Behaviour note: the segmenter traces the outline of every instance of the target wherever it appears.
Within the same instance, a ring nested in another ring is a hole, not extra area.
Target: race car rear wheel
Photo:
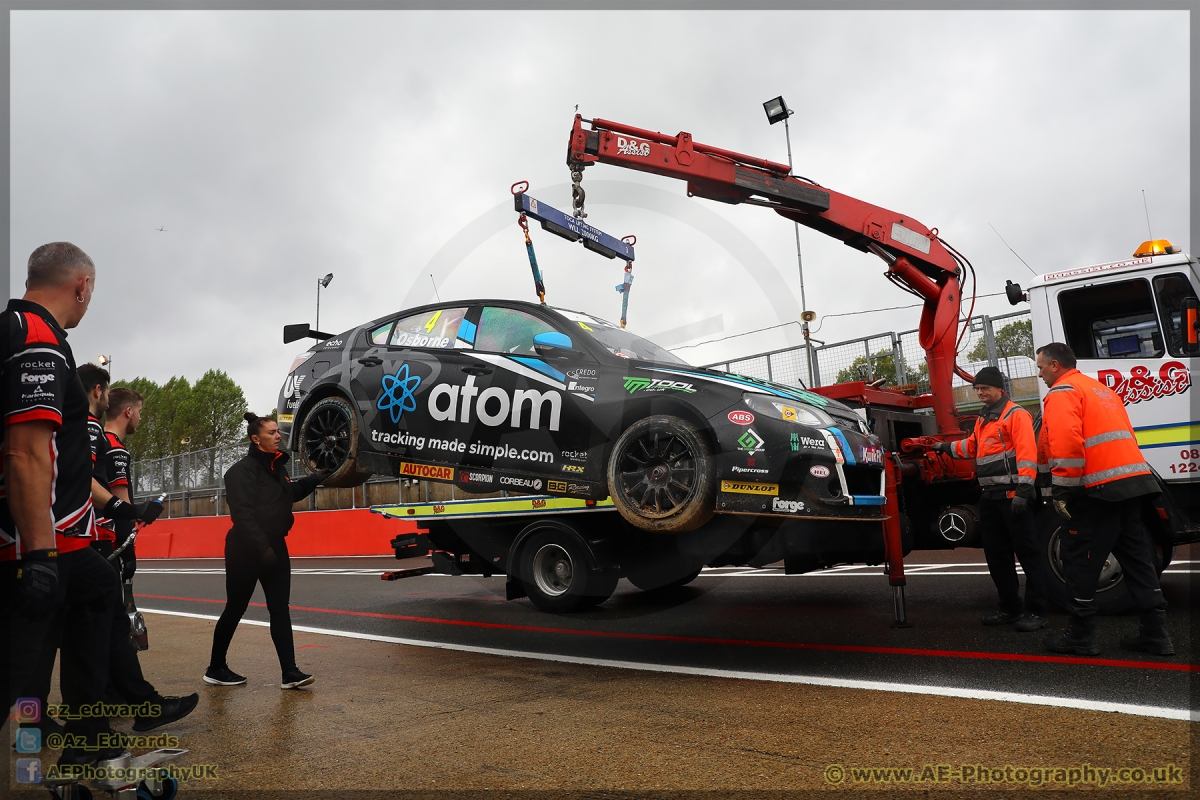
[[[608,487],[615,507],[627,522],[642,530],[672,533],[694,530],[712,518],[715,506],[716,480],[715,463],[709,443],[695,426],[680,417],[656,415],[637,421],[621,435],[614,446],[608,465]]]
[[[318,401],[308,412],[301,423],[299,441],[300,458],[309,472],[331,470],[332,474],[323,482],[323,486],[343,488],[361,485],[370,477],[371,473],[358,470],[357,462],[359,431],[359,423],[357,415],[348,401],[339,396],[331,396]]]

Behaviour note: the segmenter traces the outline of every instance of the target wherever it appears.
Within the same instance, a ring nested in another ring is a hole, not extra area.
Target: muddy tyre
[[[369,478],[371,473],[358,469],[359,420],[351,404],[341,396],[331,396],[318,401],[306,414],[300,426],[299,443],[299,455],[301,463],[309,473],[330,469],[331,474],[322,484],[327,487],[343,488],[359,486]]]
[[[636,422],[621,434],[614,446],[608,463],[607,478],[610,495],[617,510],[628,523],[642,530],[666,533],[690,532],[706,523],[714,515],[716,488],[716,469],[711,447],[707,439],[693,424],[675,416],[655,415]]]

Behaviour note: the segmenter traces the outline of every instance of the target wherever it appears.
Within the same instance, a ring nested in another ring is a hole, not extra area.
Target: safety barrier
[[[363,508],[358,510],[315,512],[295,515],[295,523],[287,539],[289,552],[292,557],[323,556],[394,555],[389,541],[398,535],[416,532],[416,522],[386,518]],[[139,533],[136,545],[138,559],[189,558],[223,558],[225,537],[230,527],[230,517],[209,517],[161,519]]]

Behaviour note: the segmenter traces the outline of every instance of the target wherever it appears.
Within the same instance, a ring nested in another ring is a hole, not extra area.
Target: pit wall
[[[352,510],[310,511],[295,514],[295,523],[287,538],[289,554],[293,557],[324,556],[395,555],[389,543],[396,536],[417,531],[416,522],[387,518],[364,509]],[[231,526],[230,516],[197,516],[171,519],[162,518],[140,531],[136,543],[137,559],[190,558],[223,558],[225,536]]]

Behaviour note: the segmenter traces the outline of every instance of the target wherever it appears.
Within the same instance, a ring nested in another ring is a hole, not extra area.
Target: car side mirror
[[[1183,352],[1190,355],[1200,352],[1200,301],[1195,297],[1184,297],[1181,303],[1181,315]]]
[[[573,343],[569,336],[558,332],[546,332],[536,335],[533,340],[534,350],[540,355],[545,356],[573,350]]]

